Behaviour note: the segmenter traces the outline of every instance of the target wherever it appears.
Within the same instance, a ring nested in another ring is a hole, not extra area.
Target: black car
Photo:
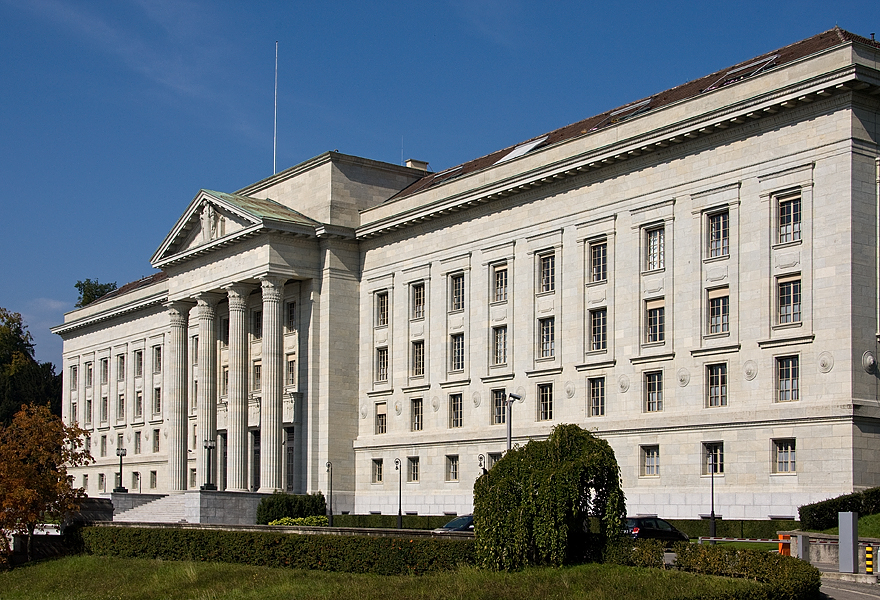
[[[689,541],[688,536],[663,519],[655,517],[631,517],[626,519],[626,533],[632,536],[633,539],[659,539],[671,543],[679,541]]]
[[[437,533],[458,531],[473,532],[474,530],[473,519],[474,521],[473,515],[467,515],[463,516],[457,517],[443,526],[432,530]]]

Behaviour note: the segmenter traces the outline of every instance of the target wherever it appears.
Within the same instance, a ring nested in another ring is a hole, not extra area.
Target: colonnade
[[[261,451],[260,462],[260,493],[282,490],[283,431],[283,355],[282,316],[284,279],[268,275],[259,278],[262,295],[262,314],[260,410]],[[224,287],[229,306],[229,331],[228,350],[229,360],[226,491],[248,491],[248,385],[249,375],[247,299],[254,287],[250,284],[236,283]],[[173,301],[166,305],[170,322],[168,373],[166,378],[168,415],[168,457],[171,492],[187,490],[187,338],[191,301]],[[224,297],[222,293],[205,292],[195,295],[198,330],[198,356],[197,421],[198,443],[195,450],[198,486],[207,483],[209,451],[203,447],[203,440],[217,438],[217,337],[216,306]],[[210,455],[213,483],[217,481],[217,451]]]

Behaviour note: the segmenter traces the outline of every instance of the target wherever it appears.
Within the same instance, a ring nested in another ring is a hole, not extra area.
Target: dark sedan
[[[659,539],[671,543],[679,541],[689,541],[688,536],[663,519],[655,517],[631,517],[626,519],[626,532],[635,539]]]
[[[451,532],[474,532],[473,519],[473,515],[464,515],[456,518],[450,521],[443,526],[432,530],[436,533]]]

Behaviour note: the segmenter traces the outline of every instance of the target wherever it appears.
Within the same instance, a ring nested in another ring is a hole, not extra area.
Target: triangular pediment
[[[191,202],[151,259],[153,266],[159,268],[170,261],[184,260],[189,257],[199,255],[230,243],[238,238],[256,233],[268,226],[314,235],[314,227],[320,224],[295,211],[269,199],[258,199],[202,189]]]

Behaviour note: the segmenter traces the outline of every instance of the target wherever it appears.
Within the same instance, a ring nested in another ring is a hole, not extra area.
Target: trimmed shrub
[[[726,520],[716,519],[716,536],[721,537],[748,538],[768,539],[777,537],[777,532],[798,529],[800,525],[798,521],[790,520]],[[709,537],[710,523],[708,519],[684,520],[680,519],[665,519],[691,538]]]
[[[284,518],[299,518],[326,514],[326,504],[323,494],[319,492],[307,495],[297,495],[275,492],[270,496],[263,498],[258,505],[256,519],[258,525],[264,525],[276,520]]]
[[[666,545],[663,541],[648,539],[634,540],[628,536],[619,536],[607,542],[603,556],[603,562],[625,566],[660,568],[665,568],[664,555]]]
[[[171,560],[211,561],[265,566],[390,575],[403,574],[419,574],[455,568],[459,564],[475,563],[473,540],[420,539],[362,536],[304,535],[269,532],[224,531],[176,528],[136,528],[105,526],[83,528],[81,534],[85,552],[96,555]]]
[[[301,526],[324,527],[329,526],[329,518],[323,515],[317,515],[319,516],[314,516],[295,518],[286,517],[267,523],[271,526]]]
[[[861,516],[880,514],[880,487],[875,487],[861,492],[844,495],[823,501],[799,507],[799,515],[802,528],[806,530],[821,531],[838,526],[838,512],[856,512]]]
[[[334,518],[334,527],[383,528],[395,529],[397,525],[397,515],[383,515],[377,514],[355,515],[350,514],[346,515],[336,514]],[[437,516],[419,515],[403,515],[403,529],[415,529],[430,530],[444,525],[456,517],[452,515],[441,515]]]
[[[523,447],[510,450],[491,470],[478,478],[474,487],[475,532],[479,565],[496,570],[516,570],[528,565],[558,565],[588,560],[601,553],[608,532],[617,535],[622,529],[625,516],[625,498],[620,486],[619,467],[610,444],[573,424],[556,426],[546,441],[531,441]],[[597,517],[598,531],[592,531],[590,517]]]
[[[821,573],[808,563],[793,557],[755,550],[741,550],[720,546],[692,544],[681,542],[676,544],[674,549],[677,555],[676,567],[681,570],[703,574],[752,579],[763,584],[764,595],[754,598],[754,600],[807,600],[818,598],[821,581]]]

